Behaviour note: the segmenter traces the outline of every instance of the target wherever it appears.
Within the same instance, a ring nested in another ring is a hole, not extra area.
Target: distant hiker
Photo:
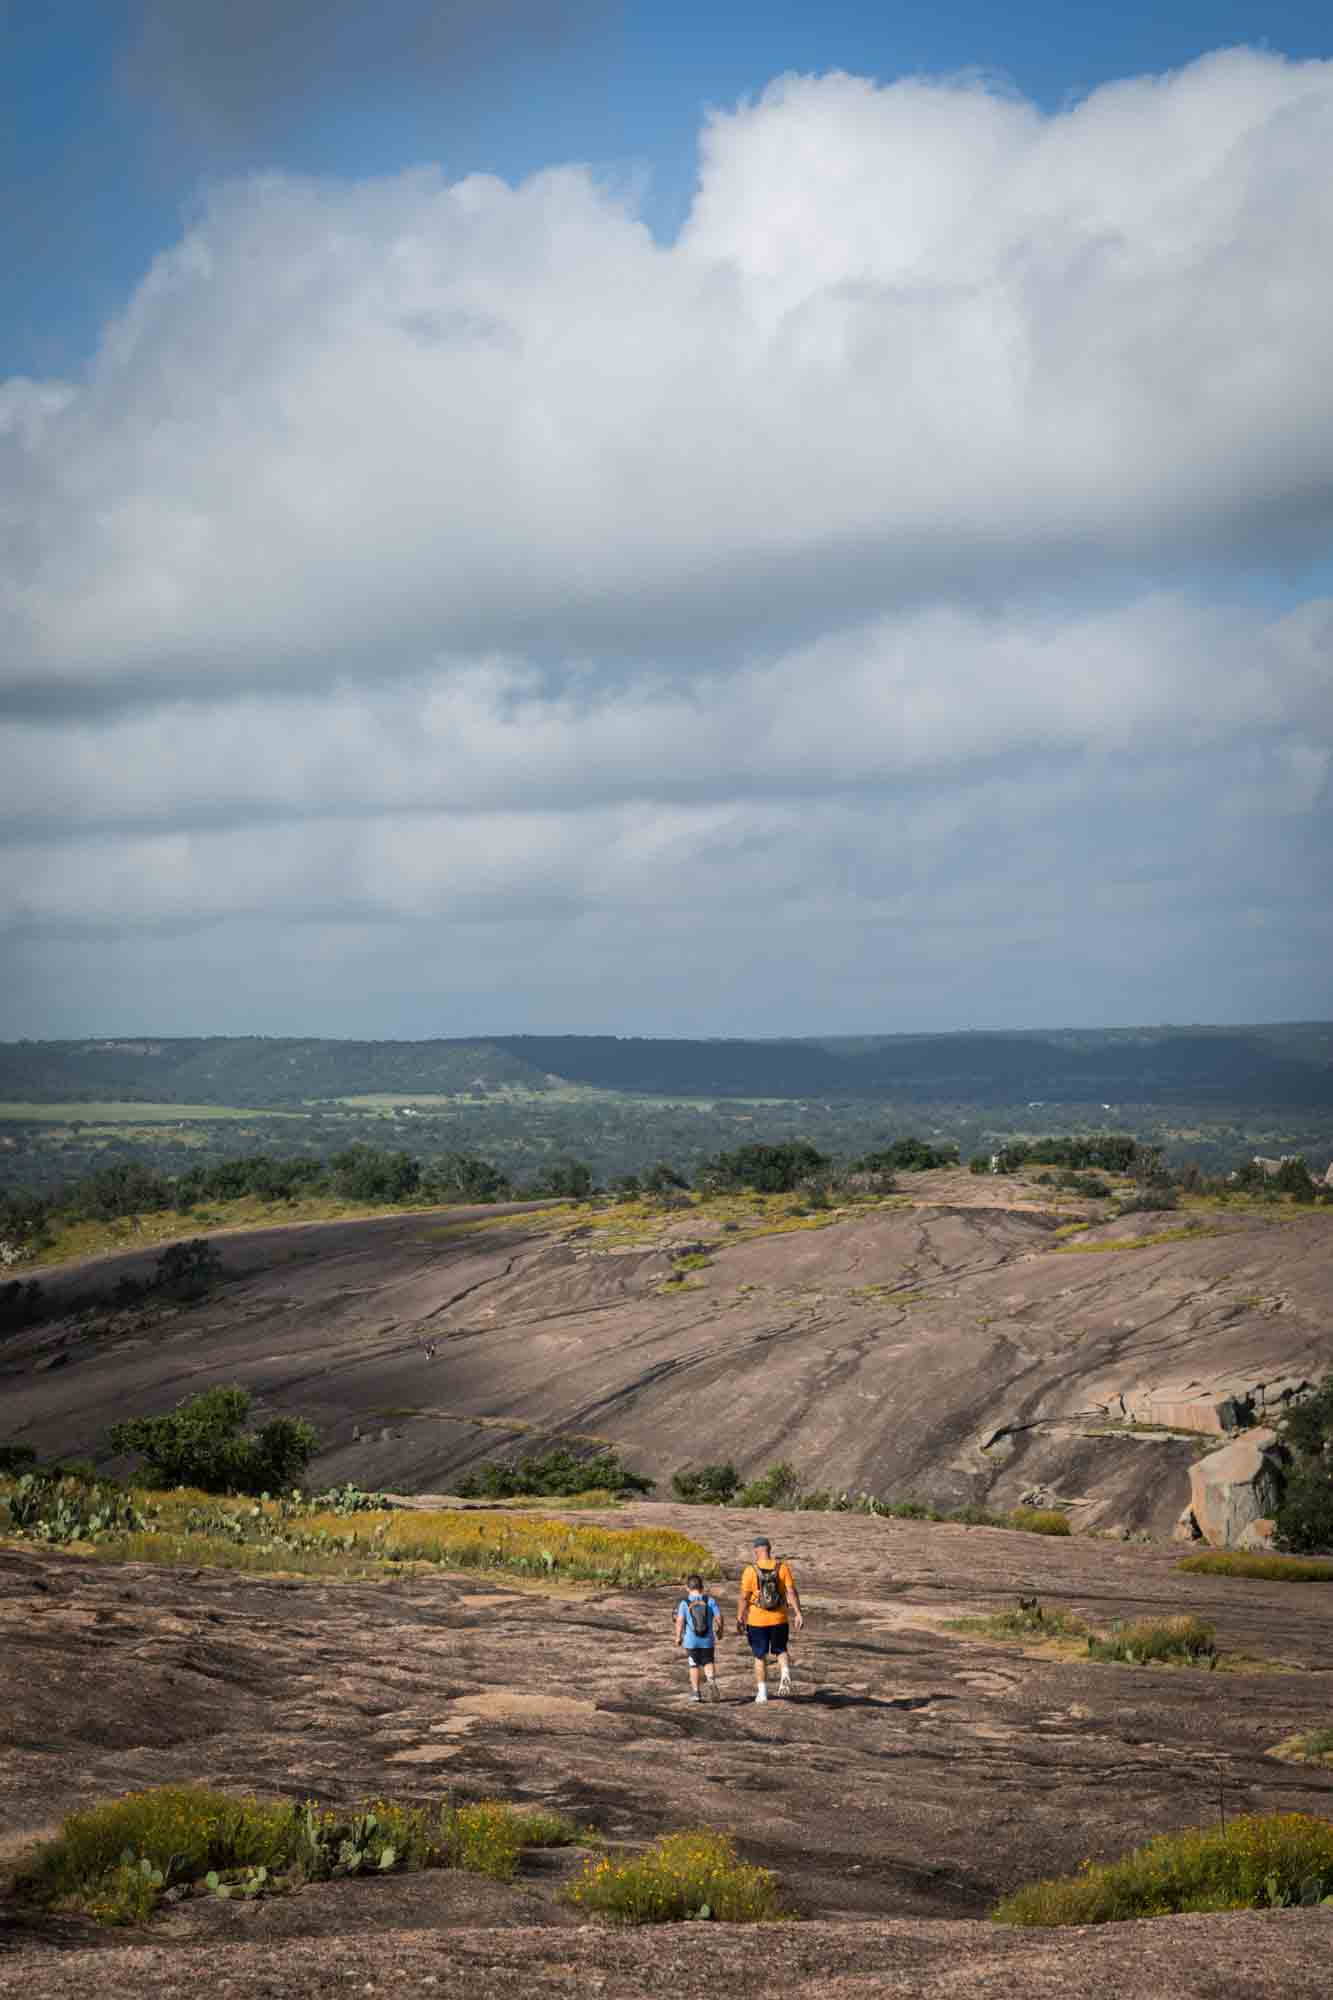
[[[425,1352],[427,1359],[434,1359],[436,1352],[436,1344],[428,1341],[425,1345]]]
[[[722,1614],[715,1598],[705,1593],[701,1576],[693,1574],[686,1579],[688,1595],[679,1602],[675,1616],[675,1643],[685,1648],[690,1682],[690,1701],[698,1703],[704,1700],[699,1680],[701,1671],[713,1701],[721,1698],[715,1675],[715,1641],[723,1632]]]
[[[754,1561],[745,1567],[740,1580],[737,1615],[737,1628],[747,1639],[754,1657],[756,1703],[768,1702],[767,1661],[771,1655],[777,1658],[780,1671],[779,1696],[790,1696],[792,1685],[789,1655],[789,1619],[794,1621],[798,1633],[804,1626],[796,1582],[787,1561],[774,1562],[769,1538],[761,1537],[754,1540]]]

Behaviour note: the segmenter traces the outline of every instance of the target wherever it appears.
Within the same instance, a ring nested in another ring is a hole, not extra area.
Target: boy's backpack
[[[708,1600],[702,1597],[687,1600],[686,1609],[688,1620],[694,1634],[699,1637],[704,1637],[710,1633],[712,1625],[712,1616]]]
[[[783,1608],[785,1600],[779,1573],[779,1566],[775,1563],[772,1567],[756,1565],[758,1607],[767,1612],[775,1612]]]

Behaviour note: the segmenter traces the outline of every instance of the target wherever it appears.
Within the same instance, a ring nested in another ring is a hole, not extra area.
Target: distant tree
[[[898,1171],[924,1171],[958,1164],[958,1149],[951,1141],[938,1148],[915,1136],[909,1136],[894,1142],[889,1146],[867,1154],[854,1164],[854,1171],[883,1174]]]
[[[1333,1551],[1333,1374],[1328,1375],[1318,1391],[1300,1400],[1282,1423],[1282,1437],[1291,1461],[1276,1515],[1276,1537],[1280,1546],[1296,1553],[1320,1553]]]
[[[421,1178],[420,1164],[405,1152],[390,1152],[366,1145],[356,1145],[336,1155],[330,1163],[335,1191],[345,1198],[357,1201],[391,1203],[406,1201],[417,1193]]]
[[[733,1463],[707,1464],[697,1468],[681,1468],[672,1474],[671,1482],[674,1493],[681,1500],[690,1504],[726,1505],[731,1501],[741,1484],[740,1476]]]
[[[490,1161],[462,1152],[447,1152],[430,1161],[423,1170],[421,1191],[429,1199],[483,1204],[504,1200],[512,1191],[508,1177]]]
[[[592,1169],[583,1161],[571,1158],[562,1158],[553,1161],[541,1171],[534,1185],[534,1190],[539,1196],[573,1200],[584,1200],[594,1189]]]
[[[1314,1203],[1316,1192],[1314,1181],[1303,1158],[1291,1158],[1283,1161],[1277,1173],[1273,1178],[1273,1185],[1278,1192],[1290,1194],[1297,1203]]]
[[[700,1170],[700,1183],[717,1188],[742,1188],[764,1193],[790,1192],[819,1175],[831,1164],[828,1158],[805,1140],[792,1140],[775,1144],[753,1142],[718,1155]]]

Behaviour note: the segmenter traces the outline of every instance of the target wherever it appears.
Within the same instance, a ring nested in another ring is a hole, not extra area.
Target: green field
[[[211,1121],[256,1121],[274,1118],[305,1118],[305,1112],[209,1105],[119,1102],[30,1103],[9,1101],[0,1103],[0,1123],[81,1123],[87,1125],[168,1125]]]
[[[657,1108],[714,1109],[719,1100],[712,1096],[661,1095],[625,1092],[591,1085],[559,1083],[540,1091],[517,1086],[489,1086],[484,1100],[474,1098],[469,1090],[454,1093],[384,1092],[343,1095],[334,1101],[347,1108],[373,1114],[388,1114],[401,1109],[446,1111],[463,1108],[476,1109],[486,1103],[494,1107],[508,1104],[544,1106],[569,1105]],[[746,1108],[785,1105],[789,1100],[772,1097],[727,1097],[726,1105]]]

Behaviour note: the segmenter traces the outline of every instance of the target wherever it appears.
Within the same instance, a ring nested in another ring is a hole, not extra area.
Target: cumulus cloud
[[[9,850],[0,890],[15,940],[115,926],[213,937],[277,921],[335,949],[428,965],[422,927],[480,935],[496,982],[545,925],[543,990],[616,956],[673,980],[683,925],[728,992],[761,992],[811,937],[853,1020],[913,939],[918,971],[951,950],[980,966],[1020,906],[1030,946],[1101,964],[1108,936],[1184,940],[1183,907],[1211,912],[1197,957],[1212,963],[1237,912],[1266,949],[1295,889],[1319,897],[1318,826],[1328,827],[1333,606],[1246,610],[1221,583],[1236,562],[1302,561],[1333,527],[1333,212],[1333,66],[1233,50],[1172,77],[1116,84],[1054,118],[980,85],[790,77],[705,128],[697,201],[677,243],[656,243],[624,198],[575,167],[518,186],[427,171],[347,186],[265,174],[221,186],[130,298],[84,380],[0,386],[0,684]],[[784,1027],[827,1013],[813,972]],[[1291,1011],[1318,1011],[1309,970]]]
[[[1273,554],[1308,551],[1333,521],[1333,388],[1323,334],[1333,315],[1333,67],[1242,52],[1210,59],[1175,78],[1115,86],[1054,119],[976,88],[790,79],[709,129],[697,205],[679,244],[663,249],[624,205],[578,170],[551,171],[516,189],[478,177],[448,186],[430,171],[348,188],[265,176],[229,186],[148,276],[109,335],[90,378],[39,430],[7,439],[6,480],[32,530],[23,567],[5,577],[6,678],[23,689],[396,670],[438,647],[554,645],[565,650],[731,647],[759,615],[828,620],[849,602],[864,612],[913,592],[1008,588],[1047,567],[1253,546]]]

